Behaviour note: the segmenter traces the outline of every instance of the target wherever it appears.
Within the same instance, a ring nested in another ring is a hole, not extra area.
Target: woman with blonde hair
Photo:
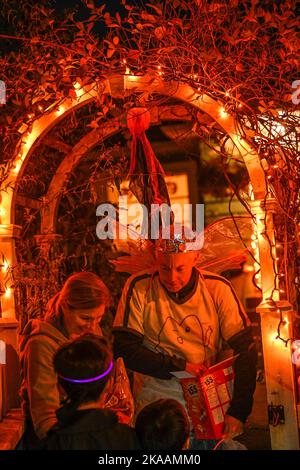
[[[109,292],[107,287],[97,275],[91,272],[80,272],[72,275],[67,279],[63,287],[49,302],[44,320],[33,319],[28,322],[20,336],[20,358],[22,370],[22,380],[20,393],[22,401],[22,406],[26,420],[26,427],[24,442],[24,447],[38,448],[40,439],[44,438],[57,421],[56,412],[60,405],[60,395],[57,383],[57,378],[53,364],[54,354],[62,344],[69,340],[74,339],[85,333],[90,333],[102,336],[102,332],[99,324],[109,303]]]

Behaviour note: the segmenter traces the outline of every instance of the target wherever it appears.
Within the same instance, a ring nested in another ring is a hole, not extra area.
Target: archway
[[[258,241],[261,269],[261,281],[264,300],[258,309],[262,314],[262,327],[268,395],[271,402],[274,393],[280,394],[280,403],[284,405],[287,424],[283,430],[277,429],[272,430],[273,448],[298,448],[298,431],[294,389],[294,378],[290,344],[286,347],[281,343],[273,349],[270,344],[270,336],[275,334],[278,323],[278,313],[284,310],[288,329],[292,319],[292,307],[288,303],[280,304],[279,293],[274,299],[279,302],[275,307],[273,302],[270,306],[267,301],[273,295],[275,272],[272,258],[270,254],[270,240],[273,251],[275,244],[273,214],[277,209],[275,201],[268,197],[265,175],[258,154],[238,132],[233,116],[225,112],[222,104],[205,95],[201,95],[188,85],[175,82],[165,82],[160,78],[149,76],[119,75],[82,89],[77,89],[77,99],[68,99],[59,104],[59,108],[43,116],[35,121],[31,130],[21,142],[14,160],[14,166],[8,178],[9,189],[2,194],[1,249],[7,261],[6,267],[15,263],[15,247],[14,240],[18,227],[14,226],[15,189],[38,138],[45,134],[61,119],[77,107],[83,106],[97,97],[100,90],[113,96],[121,96],[124,90],[141,91],[145,90],[175,98],[208,114],[226,131],[243,157],[253,189],[254,198],[252,202],[252,209],[257,221]],[[49,212],[44,215],[43,227],[44,233],[51,233],[57,202],[56,194],[66,181],[68,170],[79,160],[85,142],[81,142],[63,161],[49,188]],[[9,295],[4,296],[2,304],[3,317],[14,317],[14,299],[9,289]],[[102,138],[120,130],[120,122],[112,121],[105,126]]]

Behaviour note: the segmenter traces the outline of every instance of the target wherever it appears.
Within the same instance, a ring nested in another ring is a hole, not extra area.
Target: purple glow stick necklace
[[[113,361],[111,361],[109,366],[107,370],[98,376],[88,379],[73,379],[60,376],[59,377],[69,382],[78,383],[88,383],[93,382],[99,380],[104,377],[110,373],[113,367]]]

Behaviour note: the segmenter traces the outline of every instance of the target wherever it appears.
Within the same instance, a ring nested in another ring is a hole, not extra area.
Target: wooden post
[[[1,264],[3,260],[4,262],[1,267],[1,279],[3,286],[5,286],[6,290],[1,297],[1,318],[7,318],[11,320],[16,318],[15,309],[15,302],[13,290],[11,286],[11,282],[7,278],[7,271],[9,270],[10,266],[14,266],[16,263],[15,250],[15,238],[19,236],[19,234],[21,227],[13,224],[7,225],[0,225],[0,248]]]
[[[2,383],[0,391],[0,401],[2,401],[2,407],[4,415],[11,408],[19,407],[19,398],[18,393],[20,372],[19,370],[18,347],[17,333],[19,324],[16,318],[14,292],[12,286],[12,282],[7,274],[10,266],[14,266],[16,262],[15,253],[15,238],[19,236],[20,226],[10,224],[8,225],[0,225],[0,239],[1,271],[1,280],[6,289],[1,298],[0,333],[0,340],[4,341],[6,349],[6,364],[2,365]]]
[[[286,346],[280,339],[276,339],[281,313],[285,322],[281,329],[285,339],[293,336],[292,330],[293,314],[292,305],[285,301],[280,301],[278,287],[274,284],[275,274],[275,269],[273,261],[275,257],[275,242],[273,220],[273,213],[278,209],[274,199],[266,199],[264,208],[260,201],[253,201],[251,205],[253,212],[257,218],[258,238],[261,272],[261,280],[263,299],[257,310],[261,316],[261,327],[266,383],[268,405],[280,405],[284,406],[285,423],[274,426],[270,425],[272,449],[277,450],[292,450],[299,449],[299,435],[297,415],[295,371],[292,359],[292,346],[290,341]]]

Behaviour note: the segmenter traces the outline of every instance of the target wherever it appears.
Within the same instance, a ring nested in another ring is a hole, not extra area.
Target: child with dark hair
[[[44,441],[43,446],[45,450],[133,450],[140,448],[134,430],[123,424],[119,424],[117,416],[112,412],[103,408],[104,404],[101,395],[113,369],[112,352],[103,338],[90,334],[86,334],[73,341],[67,343],[60,347],[54,357],[54,369],[58,376],[58,384],[66,396],[64,404],[57,412],[58,423],[49,431],[48,436]]]
[[[136,421],[135,429],[143,450],[160,450],[177,451],[189,448],[189,441],[190,427],[188,415],[182,405],[177,401],[173,399],[161,399],[151,403],[143,408],[138,415]]]

